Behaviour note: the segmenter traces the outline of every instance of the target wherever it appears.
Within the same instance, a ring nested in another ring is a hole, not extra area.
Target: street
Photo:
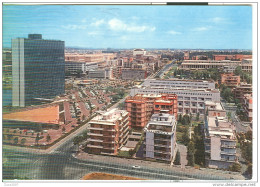
[[[229,104],[231,103],[227,103],[223,100],[221,100],[221,103],[222,105],[228,114],[230,111],[231,115],[231,119],[234,124],[235,124],[236,128],[236,132],[240,133],[241,132],[246,132],[252,129],[248,126],[243,126],[243,124],[236,115],[236,106],[234,105]]]

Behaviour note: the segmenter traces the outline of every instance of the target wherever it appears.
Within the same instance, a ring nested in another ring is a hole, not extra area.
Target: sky
[[[161,6],[149,5],[141,6],[133,5],[129,6],[111,5],[33,5],[29,6],[21,5],[3,5],[3,47],[11,47],[11,39],[19,37],[27,37],[29,33],[35,33],[42,34],[44,39],[55,39],[65,41],[65,47],[104,48],[154,48],[189,49],[252,49],[252,7],[248,6]]]

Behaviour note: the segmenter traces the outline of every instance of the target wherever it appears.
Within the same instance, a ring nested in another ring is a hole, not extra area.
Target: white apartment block
[[[176,151],[176,121],[174,115],[166,114],[153,114],[150,120],[144,129],[145,135],[144,143],[145,143],[144,153],[144,157],[149,158],[167,161],[171,161],[174,159]]]
[[[205,155],[206,165],[211,168],[222,168],[226,169],[231,165],[236,162],[237,162],[236,149],[236,143],[235,126],[229,122],[227,118],[223,117],[207,116],[206,120],[205,121],[205,137],[204,141],[205,147]]]

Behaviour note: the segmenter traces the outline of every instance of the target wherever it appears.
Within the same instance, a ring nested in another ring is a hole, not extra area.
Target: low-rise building
[[[180,68],[181,69],[190,71],[191,70],[204,70],[212,68],[215,68],[229,72],[232,70],[234,71],[237,66],[239,66],[241,67],[243,71],[252,72],[252,60],[250,60],[244,61],[246,60],[240,61],[222,60],[184,60],[181,65]],[[232,67],[231,69],[229,68]]]
[[[222,104],[219,102],[205,101],[205,112],[208,116],[219,117],[224,117],[226,116],[226,112],[223,108]]]
[[[144,157],[149,158],[167,161],[171,161],[174,159],[176,151],[176,120],[174,116],[169,114],[165,114],[159,113],[161,114],[153,114],[149,122],[144,129],[144,136],[145,134],[144,143]]]
[[[128,124],[128,112],[124,110],[119,110],[116,108],[112,109],[112,110],[105,112],[99,114],[90,121],[88,129],[89,131],[88,136],[89,134],[87,148],[89,153],[99,154],[116,155],[122,146],[127,143],[129,131]]]
[[[228,86],[229,87],[233,88],[239,85],[240,83],[240,77],[239,75],[237,76],[233,74],[235,73],[224,73],[226,74],[221,74],[221,84],[224,84]]]
[[[122,79],[125,80],[144,80],[147,76],[147,72],[145,70],[141,69],[124,68],[123,68],[122,71]]]

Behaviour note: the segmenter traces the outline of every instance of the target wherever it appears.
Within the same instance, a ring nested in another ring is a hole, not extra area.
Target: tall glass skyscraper
[[[41,34],[29,34],[27,38],[18,38],[12,40],[12,78],[13,76],[12,85],[12,105],[22,107],[30,105],[35,103],[39,98],[50,99],[65,92],[65,67],[64,54],[65,42],[57,40],[43,40]]]

